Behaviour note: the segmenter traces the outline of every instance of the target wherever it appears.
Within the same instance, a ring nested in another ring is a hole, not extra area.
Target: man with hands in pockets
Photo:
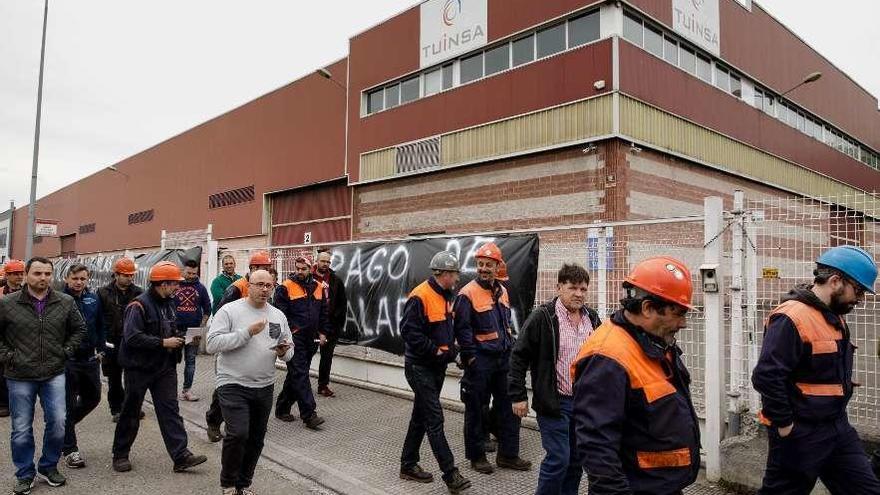
[[[275,287],[272,276],[265,270],[256,270],[250,274],[248,296],[222,306],[214,316],[207,335],[207,352],[217,355],[216,388],[220,407],[226,426],[226,433],[223,440],[220,481],[223,495],[254,495],[250,487],[257,462],[261,454],[274,395],[275,369],[276,357],[288,362],[293,358],[292,337],[285,314],[267,302]]]

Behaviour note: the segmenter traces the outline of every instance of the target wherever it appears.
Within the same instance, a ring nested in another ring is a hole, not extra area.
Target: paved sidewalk
[[[68,479],[68,485],[55,489],[38,480],[33,490],[34,495],[47,494],[68,495],[177,494],[219,494],[220,445],[208,442],[203,429],[188,424],[189,446],[194,453],[207,455],[209,461],[185,473],[172,473],[172,464],[162,442],[155,415],[149,404],[145,404],[146,418],[142,421],[140,431],[130,456],[134,469],[127,473],[115,473],[111,467],[111,450],[115,425],[110,419],[106,401],[101,403],[78,427],[79,446],[87,462],[87,468],[72,470],[60,463],[59,469]],[[254,489],[261,495],[283,495],[298,494],[335,495],[330,491],[279,465],[263,460],[258,466],[254,479]],[[9,449],[10,418],[0,418],[0,480],[0,494],[11,493],[14,482],[14,470]],[[41,407],[37,406],[37,417],[33,423],[38,458],[43,434]]]
[[[402,481],[398,477],[400,451],[411,411],[411,401],[355,387],[333,384],[337,398],[317,397],[318,411],[326,420],[322,431],[307,430],[300,421],[287,424],[271,417],[264,452],[264,458],[290,469],[338,493],[353,494],[446,494],[437,465],[425,440],[422,451],[422,466],[435,474],[436,481],[428,486]],[[468,495],[492,494],[534,494],[537,477],[537,467],[543,456],[538,432],[523,428],[521,438],[521,457],[533,461],[534,469],[525,473],[501,470],[490,476],[480,474],[470,469],[463,452],[463,414],[447,410],[445,414],[447,436],[462,473],[474,483]],[[205,426],[204,413],[208,406],[213,385],[213,357],[199,356],[194,391],[203,399],[194,403],[181,403],[182,414],[193,425]],[[728,493],[721,488],[705,483],[699,483],[684,492],[688,495],[718,495]],[[284,373],[279,370],[275,387],[276,397],[282,386]],[[581,493],[588,493],[584,482]]]

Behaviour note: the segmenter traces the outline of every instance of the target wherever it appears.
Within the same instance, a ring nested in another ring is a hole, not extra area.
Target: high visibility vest
[[[473,307],[475,315],[470,322],[476,347],[491,350],[503,350],[511,338],[510,322],[511,318],[510,304],[507,289],[501,284],[501,293],[496,304],[492,290],[485,289],[475,280],[467,284],[459,291],[459,295],[467,298]]]
[[[427,280],[419,285],[409,294],[409,298],[417,298],[421,302],[428,325],[425,331],[429,338],[444,352],[448,352],[454,338],[452,303],[441,294],[435,291]]]

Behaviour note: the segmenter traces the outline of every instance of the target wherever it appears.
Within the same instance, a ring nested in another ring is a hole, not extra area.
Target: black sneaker
[[[409,480],[421,483],[431,483],[434,479],[432,474],[424,470],[420,465],[416,464],[413,468],[401,468],[400,473],[400,478],[404,480]]]
[[[463,477],[457,469],[454,469],[453,471],[443,477],[449,492],[453,494],[457,494],[471,487],[471,481]]]
[[[471,467],[476,471],[483,474],[491,474],[494,472],[494,468],[488,461],[485,456],[479,458],[471,461]]]
[[[195,455],[190,453],[178,462],[175,462],[174,466],[173,471],[177,473],[183,472],[191,468],[201,464],[207,461],[207,457],[204,455]]]
[[[34,479],[18,478],[13,490],[13,495],[29,495],[34,485]]]
[[[119,458],[114,458],[112,462],[112,467],[114,471],[119,472],[126,472],[131,471],[132,467],[131,463],[127,457],[121,457]]]
[[[319,428],[325,421],[322,417],[318,416],[317,413],[313,413],[308,417],[303,419],[304,425],[308,428],[314,430],[318,430]]]
[[[527,471],[531,469],[532,463],[521,458],[522,457],[508,458],[499,454],[496,457],[496,465],[500,468],[502,468],[520,471]]]
[[[220,425],[216,425],[208,424],[207,427],[207,436],[210,442],[215,443],[220,441],[224,437],[220,429]]]
[[[52,467],[44,470],[37,469],[37,476],[47,482],[50,486],[54,487],[58,487],[66,484],[66,479],[56,468]]]

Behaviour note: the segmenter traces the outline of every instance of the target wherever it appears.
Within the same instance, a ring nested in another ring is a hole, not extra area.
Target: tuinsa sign
[[[698,46],[716,56],[720,56],[720,27],[719,0],[672,0],[672,7],[673,29]]]
[[[487,0],[429,0],[420,6],[420,67],[424,68],[487,44],[488,28],[488,13]]]

